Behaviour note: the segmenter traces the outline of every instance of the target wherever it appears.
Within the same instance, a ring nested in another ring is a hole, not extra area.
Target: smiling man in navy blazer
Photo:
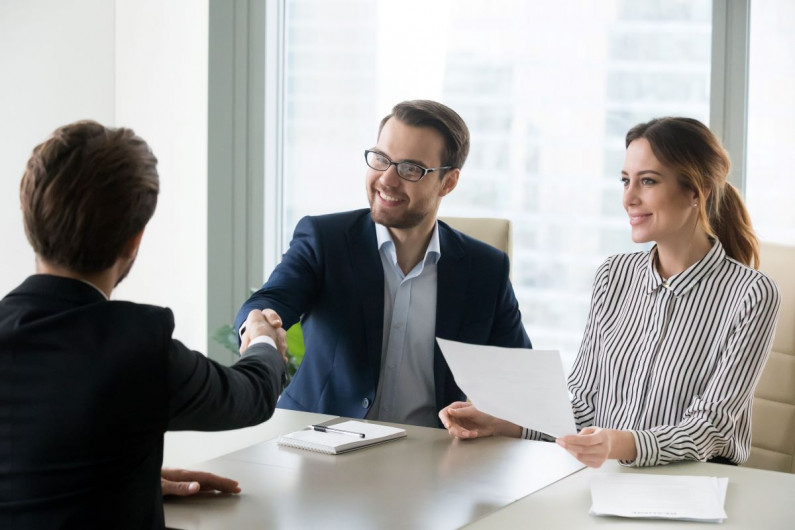
[[[370,209],[303,218],[297,225],[290,247],[263,287],[244,304],[235,321],[238,330],[251,309],[273,308],[282,318],[286,328],[301,319],[306,351],[302,365],[278,402],[279,407],[345,416],[439,427],[437,412],[452,401],[464,399],[434,339],[438,337],[470,343],[530,348],[509,278],[509,261],[505,253],[465,235],[436,220],[441,199],[455,189],[469,149],[469,132],[463,120],[452,109],[433,101],[418,100],[400,103],[382,120],[376,145],[365,151],[367,193]]]

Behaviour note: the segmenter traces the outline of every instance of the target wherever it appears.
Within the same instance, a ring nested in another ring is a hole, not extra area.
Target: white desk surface
[[[647,529],[654,528],[677,529],[713,528],[730,529],[795,529],[795,475],[791,474],[717,464],[686,462],[650,468],[629,468],[621,466],[615,461],[610,461],[598,469],[587,468],[518,501],[467,526],[467,530],[484,529],[503,529],[527,527],[546,528],[596,528]],[[596,473],[637,473],[729,477],[725,508],[728,517],[723,524],[715,525],[694,522],[653,520],[589,516],[588,511],[591,505],[590,480]]]
[[[276,440],[270,440],[201,464],[195,467],[237,479],[243,491],[240,495],[200,495],[184,498],[168,498],[165,503],[166,524],[171,528],[313,528],[333,529],[414,528],[453,529],[484,516],[582,468],[581,464],[556,444],[504,438],[489,438],[472,443],[452,439],[445,430],[404,425],[408,437],[338,455],[326,455],[276,445]],[[301,421],[297,429],[317,421]]]
[[[183,431],[169,432],[165,433],[163,466],[194,469],[197,463],[204,462],[295,430],[314,423],[321,423],[337,418],[336,416],[279,409],[276,409],[273,416],[267,421],[257,426],[234,430],[213,432]]]
[[[474,529],[619,527],[624,528],[705,528],[701,523],[588,516],[591,476],[602,472],[698,475],[729,477],[726,507],[728,518],[721,528],[795,528],[795,475],[715,464],[689,462],[654,468],[630,469],[609,461],[600,469],[583,469],[554,444],[498,438],[462,442],[450,439],[444,430],[408,427],[408,438],[334,457],[278,446],[270,439],[313,423],[329,422],[334,416],[278,410],[270,421],[253,428],[217,433],[167,433],[164,464],[206,470],[239,479],[243,492],[239,495],[200,496],[165,501],[166,523],[172,528],[308,528],[454,528],[464,526]]]

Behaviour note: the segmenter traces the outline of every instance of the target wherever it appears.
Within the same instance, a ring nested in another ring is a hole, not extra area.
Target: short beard
[[[418,212],[409,212],[399,219],[391,221],[387,219],[379,219],[380,215],[373,211],[372,204],[370,214],[372,219],[375,223],[380,224],[388,228],[403,229],[410,229],[419,225],[425,219],[426,215]]]

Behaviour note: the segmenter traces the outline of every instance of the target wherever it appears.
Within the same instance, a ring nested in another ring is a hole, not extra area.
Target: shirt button
[[[364,398],[362,402],[363,409],[364,408],[368,408],[370,404],[370,400],[368,398]]]

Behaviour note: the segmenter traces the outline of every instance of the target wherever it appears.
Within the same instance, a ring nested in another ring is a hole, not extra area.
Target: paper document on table
[[[680,476],[630,473],[610,474],[596,474],[591,481],[592,506],[589,512],[593,515],[609,515],[636,518],[654,518],[688,520],[721,523],[727,516],[724,509],[728,478],[697,476]]]
[[[525,427],[557,437],[577,433],[559,352],[467,344],[438,338],[436,339],[458,385],[470,401],[482,411]]]

